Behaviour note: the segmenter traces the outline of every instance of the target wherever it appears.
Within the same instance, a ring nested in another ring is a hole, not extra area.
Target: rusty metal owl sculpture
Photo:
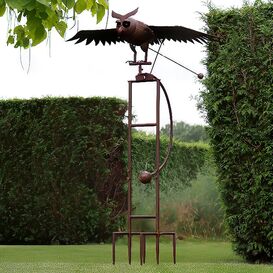
[[[154,26],[148,25],[130,17],[137,14],[138,8],[124,15],[122,15],[112,11],[112,17],[117,19],[116,24],[116,28],[111,29],[91,30],[82,30],[76,33],[77,34],[67,41],[77,40],[76,44],[86,40],[86,45],[90,44],[93,40],[97,46],[100,42],[104,45],[107,43],[128,42],[134,54],[134,62],[136,62],[137,53],[135,47],[139,45],[145,53],[145,62],[147,62],[147,57],[149,44],[161,44],[165,40],[172,40],[186,43],[188,41],[193,42],[206,43],[211,37],[210,35],[181,26]]]

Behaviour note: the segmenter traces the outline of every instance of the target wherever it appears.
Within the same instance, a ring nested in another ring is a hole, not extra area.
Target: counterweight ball
[[[197,75],[199,79],[203,79],[204,77],[205,76],[201,73],[200,73]]]
[[[150,183],[152,179],[152,177],[153,177],[151,173],[147,171],[141,171],[139,174],[138,178],[141,183],[146,184]]]

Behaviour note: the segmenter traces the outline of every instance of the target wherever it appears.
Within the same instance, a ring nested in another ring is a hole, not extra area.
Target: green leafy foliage
[[[198,153],[200,158],[189,156],[189,162],[198,158],[196,164],[199,168],[195,168],[190,172],[197,173],[196,177],[185,183],[185,177],[177,170],[181,169],[186,174],[185,169],[189,169],[194,164],[189,164],[184,156],[182,160],[177,160],[172,164],[176,164],[172,171],[172,176],[162,175],[160,181],[164,186],[160,193],[161,213],[160,211],[161,230],[168,231],[175,230],[179,239],[194,238],[226,239],[225,234],[225,227],[223,223],[223,215],[222,204],[216,181],[215,168],[211,149],[208,145],[204,145],[199,142],[196,144],[191,143],[189,144],[179,142],[175,142],[175,146],[179,143],[178,150],[187,155],[192,153]],[[134,188],[134,205],[136,214],[153,215],[155,208],[155,195],[151,188],[145,189],[144,185],[137,183]],[[143,221],[139,220],[133,223],[133,227],[138,230],[145,230],[154,231],[154,221]],[[192,148],[192,151],[189,153],[185,147]],[[172,154],[170,159],[172,162]],[[166,168],[169,168],[168,163]],[[198,147],[200,151],[196,150]]]
[[[179,239],[190,238],[222,239],[227,239],[225,232],[225,227],[223,219],[223,215],[222,204],[216,182],[216,176],[213,174],[208,174],[207,170],[207,166],[205,166],[204,171],[200,172],[196,180],[192,181],[192,185],[184,190],[178,190],[175,195],[174,193],[170,196],[163,196],[161,203],[161,222],[162,230],[175,230]]]
[[[245,4],[242,9],[232,9],[224,11],[212,7],[206,17],[209,32],[219,37],[220,41],[209,42],[206,63],[208,70],[208,78],[204,81],[207,89],[202,96],[210,128],[209,132],[218,169],[220,189],[225,206],[226,220],[233,238],[235,250],[249,261],[258,262],[273,262],[273,238],[272,234],[273,226],[273,163],[272,159],[273,145],[273,54],[273,42],[272,38],[273,22],[272,18],[273,6],[272,0],[265,4],[261,1],[257,1],[252,5]]]
[[[35,46],[39,44],[47,38],[48,32],[55,28],[62,38],[63,37],[67,28],[67,18],[73,18],[75,21],[75,14],[79,14],[85,11],[91,12],[92,16],[96,16],[98,24],[103,19],[105,12],[108,8],[108,2],[104,0],[80,0],[5,0],[0,0],[0,16],[4,15],[6,11],[10,10],[16,19],[17,21],[17,26],[9,30],[9,36],[7,40],[7,44],[12,44],[16,47],[28,48],[30,45]],[[20,34],[18,34],[18,26],[20,29]]]
[[[0,17],[4,15],[6,10],[6,5],[4,0],[0,0]]]
[[[0,227],[0,243],[26,243],[37,244],[60,243],[65,244],[107,241],[113,230],[117,230],[124,222],[121,214],[125,209],[127,195],[124,186],[126,176],[125,163],[123,159],[123,152],[126,136],[126,128],[122,121],[126,110],[126,105],[123,101],[115,99],[87,98],[47,98],[41,99],[0,101],[0,212],[1,216]]]
[[[69,9],[72,9],[73,8],[75,4],[75,0],[63,0],[62,2],[65,6],[66,7]]]
[[[86,8],[87,6],[87,2],[84,0],[77,0],[75,4],[75,11],[79,14],[83,12]]]
[[[201,143],[194,143],[192,144],[175,141],[168,161],[166,165],[162,170],[160,174],[160,185],[161,191],[174,192],[190,185],[191,181],[196,178],[198,173],[205,161],[205,157],[209,147],[205,144]],[[145,133],[137,132],[133,136],[132,148],[133,158],[133,175],[135,183],[140,183],[137,178],[139,174],[139,172],[145,170],[151,172],[155,170],[156,146],[156,139],[154,135],[146,135]],[[169,140],[167,137],[161,137],[161,150],[160,154],[161,158],[160,162],[162,163],[165,159]],[[149,185],[146,185],[143,190],[149,192],[154,188],[154,182]]]
[[[208,142],[209,140],[206,130],[206,127],[201,125],[190,125],[182,121],[178,122],[174,122],[173,127],[173,134],[174,138],[183,142]],[[165,134],[163,135],[168,135],[170,130],[170,125],[168,124],[161,129],[161,133]]]
[[[99,4],[97,6],[97,13],[96,11],[97,15],[97,23],[101,21],[105,14],[105,9],[103,5]]]

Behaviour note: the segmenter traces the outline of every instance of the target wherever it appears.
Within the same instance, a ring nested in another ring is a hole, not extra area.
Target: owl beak
[[[118,27],[120,28],[117,28],[117,32],[118,34],[122,34],[123,32],[123,31],[122,27]]]

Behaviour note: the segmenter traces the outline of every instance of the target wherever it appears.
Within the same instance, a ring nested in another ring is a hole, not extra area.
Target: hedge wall
[[[192,180],[196,178],[198,173],[204,164],[209,152],[209,147],[207,144],[199,143],[185,143],[178,141],[174,141],[170,156],[166,165],[162,170],[160,174],[160,187],[161,191],[170,192],[174,190],[183,189],[189,186]],[[155,170],[156,146],[156,141],[155,136],[139,132],[133,134],[132,148],[133,172],[134,182],[139,183],[137,178],[140,171],[145,170],[151,172]],[[169,140],[166,136],[161,136],[161,143],[160,154],[161,158],[160,162],[163,163],[168,148]],[[150,190],[154,187],[155,183],[152,183],[151,186],[146,187],[146,191]]]
[[[126,167],[123,159],[124,140],[126,136],[126,130],[123,120],[126,109],[126,102],[116,99],[90,98],[46,98],[26,100],[0,100],[0,243],[29,243],[33,244],[98,242],[107,239],[113,230],[117,230],[124,223],[120,213],[126,209],[126,190],[123,186],[126,181]]]
[[[126,106],[125,102],[115,99],[89,98],[47,98],[41,99],[0,101],[0,243],[4,244],[44,244],[55,243],[68,244],[106,241],[114,230],[126,228],[124,217],[127,207],[126,179],[127,141],[127,129],[123,122]],[[179,142],[175,142],[168,164],[161,174],[161,190],[167,192],[189,186],[192,179],[196,178],[198,172],[204,163],[207,152],[209,146],[200,144],[186,144]],[[133,144],[134,182],[138,183],[137,177],[139,171],[144,169],[150,171],[154,170],[155,154],[155,137],[141,133],[135,133],[133,137]],[[161,143],[161,156],[163,161],[169,140],[163,137]],[[145,190],[150,191],[153,184]]]
[[[206,17],[209,32],[220,37],[220,40],[211,42],[208,47],[208,56],[206,60],[208,76],[205,82],[207,89],[203,94],[203,99],[208,121],[211,127],[210,135],[219,175],[219,183],[226,210],[226,220],[233,238],[235,250],[249,261],[258,262],[273,262],[273,140],[273,22],[272,18],[273,10],[273,2],[264,3],[257,0],[254,5],[245,5],[240,9],[221,10],[212,7]]]

